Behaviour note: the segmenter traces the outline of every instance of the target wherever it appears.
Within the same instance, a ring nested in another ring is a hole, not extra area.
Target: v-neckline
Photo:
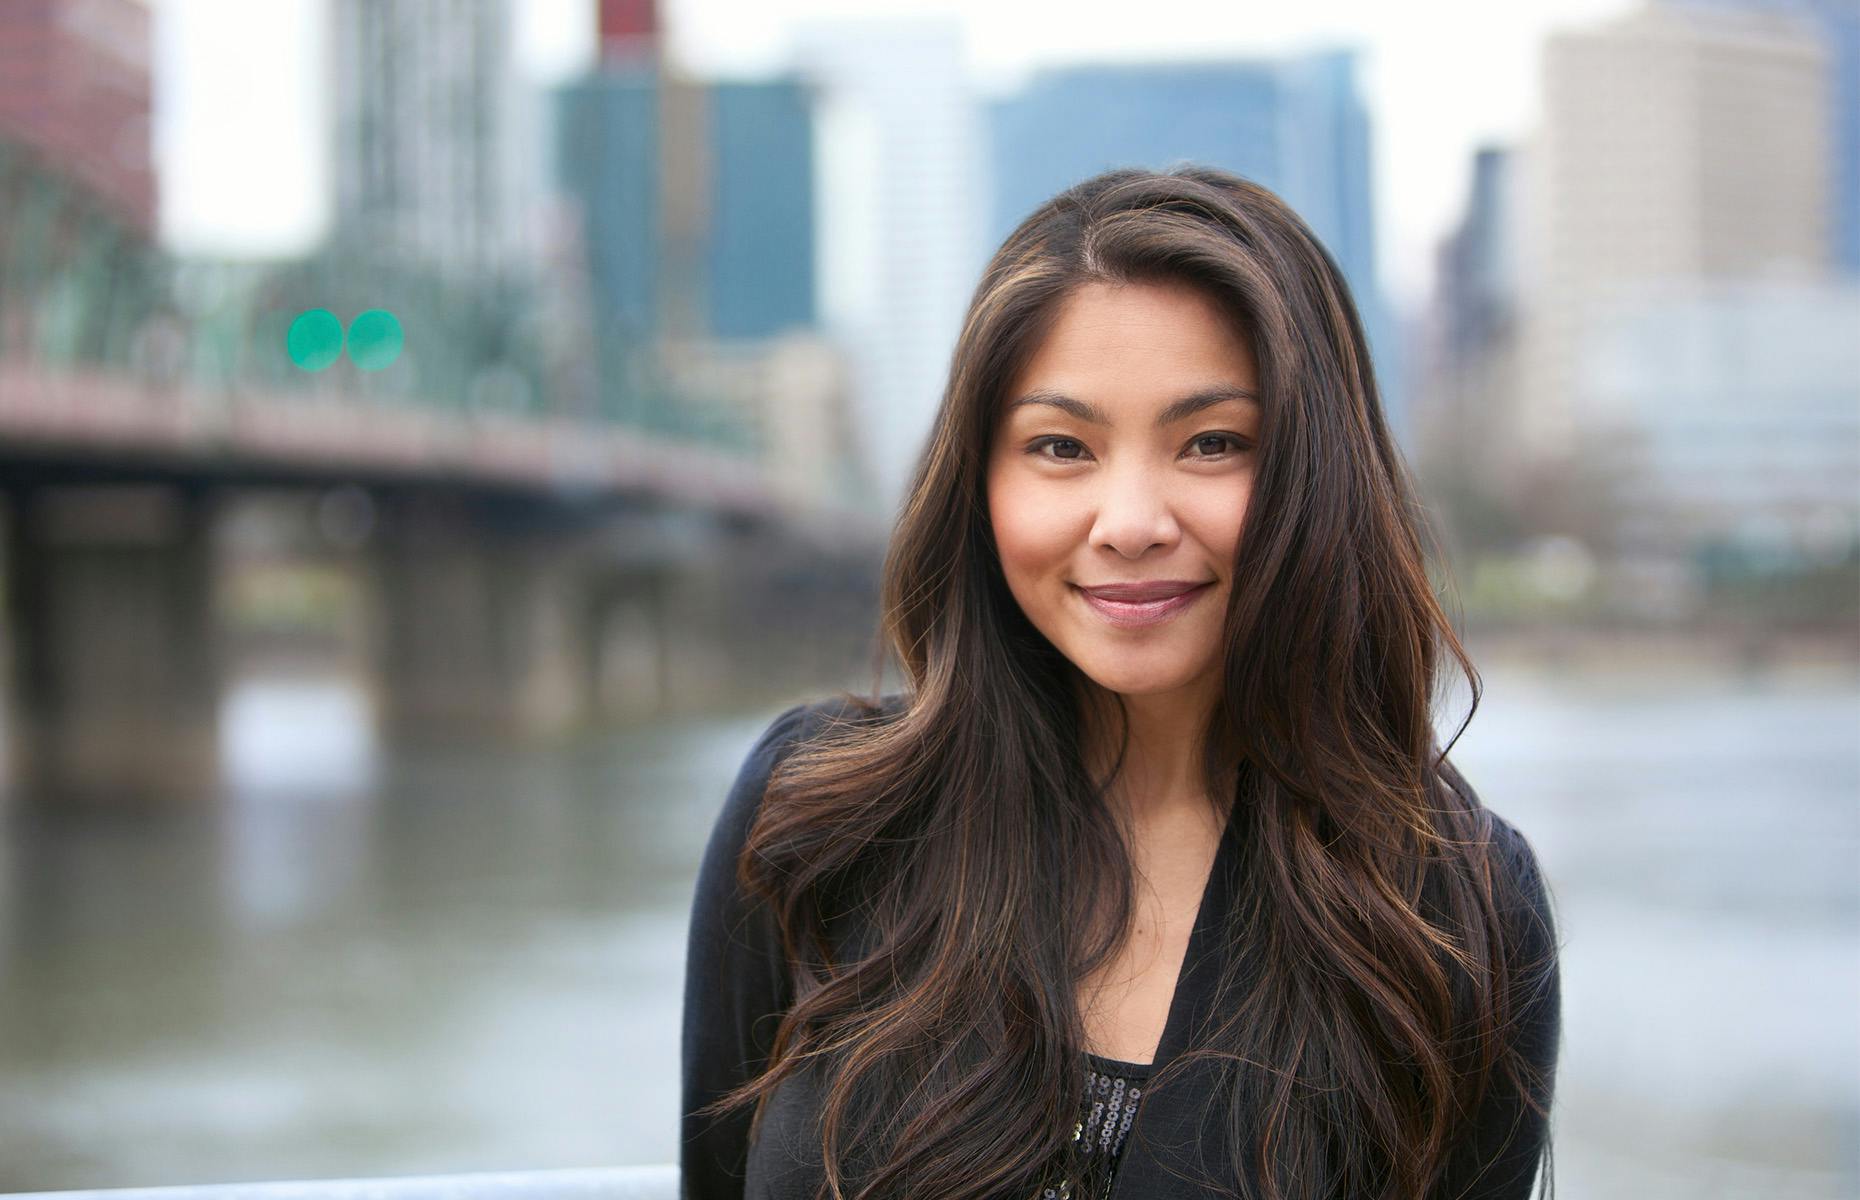
[[[1206,973],[1219,965],[1210,963],[1211,942],[1217,938],[1229,900],[1228,881],[1234,864],[1240,803],[1237,795],[1232,802],[1198,906],[1183,959],[1174,986],[1159,1045],[1148,1068],[1152,1074],[1160,1072],[1184,1050],[1197,1014],[1210,984]],[[1128,1157],[1117,1170],[1109,1200],[1153,1196],[1155,1184],[1162,1182],[1153,1158],[1142,1151],[1141,1131],[1161,1120],[1156,1114],[1156,1093],[1146,1087],[1143,1103],[1137,1106],[1125,1152]],[[1180,1087],[1159,1097],[1166,1103],[1176,1099]],[[1129,1182],[1136,1175],[1141,1182]]]
[[[1212,901],[1231,856],[1230,846],[1238,813],[1237,799],[1230,805],[1197,906],[1189,937],[1177,974],[1159,1043],[1150,1065],[1153,1069],[1161,1067],[1174,1057],[1188,1031],[1180,1027],[1187,1021],[1185,984],[1192,968],[1200,959],[1200,952],[1205,952],[1207,939],[1213,934],[1206,928],[1214,914]]]
[[[1155,1068],[1162,1064],[1168,1029],[1182,993],[1182,978],[1194,957],[1193,935],[1209,905],[1210,885],[1221,866],[1221,855],[1235,813],[1231,805],[1216,833],[1213,853],[1208,857],[1203,886],[1197,894],[1196,907],[1188,913],[1188,931],[1179,944],[1181,949],[1175,962],[1165,964],[1150,955],[1149,970],[1160,970],[1166,965],[1175,968],[1165,1006],[1163,1022],[1148,1063],[1105,1056],[1092,1051],[1086,1053],[1111,1066]],[[1126,958],[1113,965],[1120,969],[1111,973],[1117,978],[1136,983],[1128,975]],[[1096,1003],[1104,984],[1092,986],[1092,999],[1081,999],[1081,1007]],[[1153,1012],[1152,1001],[1145,1001],[1134,1006],[1137,1010]],[[1170,921],[1168,916],[1158,913],[1155,919],[1166,928]],[[1125,988],[1122,998],[1127,1005],[1133,989]],[[1164,940],[1164,945],[1175,940],[1171,937]]]

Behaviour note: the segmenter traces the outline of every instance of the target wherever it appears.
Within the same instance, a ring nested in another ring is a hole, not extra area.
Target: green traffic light
[[[347,339],[347,347],[350,358],[359,369],[372,371],[382,369],[390,365],[399,357],[404,345],[404,335],[398,319],[386,309],[371,309],[360,314],[350,323]]]
[[[287,332],[286,343],[287,353],[294,364],[307,371],[321,371],[334,363],[342,353],[344,335],[342,325],[338,318],[327,309],[312,309],[302,313],[293,321]]]

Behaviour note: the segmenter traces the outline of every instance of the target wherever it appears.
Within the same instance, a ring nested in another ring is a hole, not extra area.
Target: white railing
[[[5,1200],[679,1200],[679,1175],[676,1165],[646,1166],[327,1180],[314,1180],[78,1190],[3,1194]]]

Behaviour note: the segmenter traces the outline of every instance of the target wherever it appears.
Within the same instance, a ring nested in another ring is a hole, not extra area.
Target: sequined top
[[[1086,1095],[1070,1151],[1055,1169],[1053,1181],[1043,1187],[1036,1200],[1102,1200],[1110,1194],[1122,1149],[1153,1066],[1110,1059],[1087,1052],[1084,1056]]]

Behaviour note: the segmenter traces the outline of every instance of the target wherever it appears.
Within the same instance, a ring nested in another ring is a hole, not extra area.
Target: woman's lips
[[[1081,588],[1077,589],[1088,605],[1109,623],[1120,628],[1145,628],[1165,622],[1196,602],[1213,586],[1209,583],[1200,585],[1188,591],[1169,598],[1145,602],[1112,600],[1092,593]]]

